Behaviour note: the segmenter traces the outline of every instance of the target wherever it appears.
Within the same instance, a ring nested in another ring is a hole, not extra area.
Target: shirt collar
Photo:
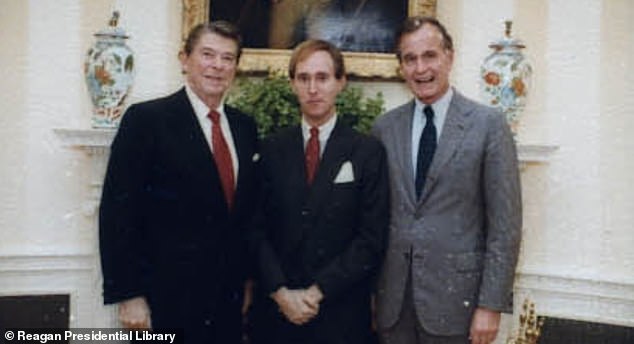
[[[198,97],[188,84],[185,84],[185,88],[187,96],[193,108],[196,115],[199,120],[203,120],[206,119],[210,111],[209,107]],[[225,117],[223,102],[221,102],[219,106],[215,109],[220,115],[220,117]]]
[[[422,113],[423,108],[427,105],[430,105],[434,111],[434,116],[437,118],[442,118],[443,122],[449,107],[452,98],[454,93],[453,88],[449,87],[448,91],[440,98],[436,102],[432,104],[425,104],[415,97],[415,113]]]
[[[337,119],[337,114],[335,113],[330,119],[320,126],[318,126],[319,132],[319,141],[323,142],[327,141],[329,137],[335,126]],[[302,117],[301,124],[303,136],[305,141],[310,137],[310,130],[312,126],[307,122],[303,116]]]

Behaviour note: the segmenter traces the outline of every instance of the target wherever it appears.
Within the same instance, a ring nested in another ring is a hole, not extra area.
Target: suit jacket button
[[[408,252],[404,252],[406,253],[403,253],[404,258],[407,260],[411,259],[410,258],[410,253]]]
[[[310,213],[309,212],[308,210],[302,210],[302,213],[301,211],[302,216],[306,216]]]

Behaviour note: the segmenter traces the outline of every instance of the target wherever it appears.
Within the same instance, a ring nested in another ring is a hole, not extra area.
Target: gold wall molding
[[[394,54],[380,53],[370,53],[344,52],[344,56],[348,74],[355,77],[364,78],[393,79],[398,77],[398,63]],[[282,49],[260,49],[244,48],[239,67],[239,72],[252,74],[265,73],[269,71],[286,71],[291,51]],[[209,20],[208,16],[210,7],[210,0],[182,0],[182,28],[181,37],[183,42],[189,30],[196,25]],[[422,15],[435,16],[436,10],[436,0],[409,0],[408,7],[408,15]]]

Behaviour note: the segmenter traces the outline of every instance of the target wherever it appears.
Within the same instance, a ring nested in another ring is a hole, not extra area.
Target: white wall
[[[601,228],[605,229],[600,246],[601,253],[597,258],[601,263],[597,270],[604,271],[604,277],[613,280],[634,283],[634,236],[632,228],[634,224],[634,159],[634,147],[634,72],[634,24],[631,19],[634,15],[634,6],[631,1],[605,1],[602,11],[600,58],[602,67],[598,77],[599,91],[599,113],[594,115],[599,119],[599,158],[596,163],[598,165],[599,191],[602,195],[602,201],[597,213],[601,220]]]
[[[503,34],[503,19],[514,19],[513,33],[527,44],[526,52],[535,69],[534,84],[528,106],[522,117],[518,137],[520,143],[558,144],[559,148],[548,164],[528,166],[522,174],[525,217],[524,236],[518,281],[523,293],[538,300],[538,306],[548,314],[575,318],[600,320],[634,326],[634,208],[634,162],[632,158],[634,121],[634,26],[630,20],[634,15],[634,2],[627,0],[537,0],[533,1],[487,0],[438,0],[438,17],[446,23],[456,42],[457,56],[454,67],[453,82],[463,93],[474,98],[478,96],[477,80],[480,62],[489,54],[488,44]],[[83,152],[61,147],[52,128],[88,128],[91,107],[83,81],[82,68],[84,54],[93,41],[92,33],[105,26],[114,7],[122,11],[121,24],[131,36],[128,43],[135,53],[137,73],[131,101],[138,101],[169,93],[181,84],[176,56],[180,37],[180,0],[145,0],[127,1],[105,0],[0,0],[0,110],[0,229],[0,277],[4,257],[74,255],[89,255],[94,252],[95,236],[90,210],[83,208],[91,178],[90,158]],[[389,108],[408,100],[410,95],[400,83],[363,83],[369,92],[383,91]],[[568,290],[572,297],[583,297],[585,301],[568,306],[548,297],[562,293],[537,288],[531,276]],[[619,314],[609,310],[610,301],[620,304]],[[0,294],[12,286],[5,280],[0,285]]]
[[[480,62],[490,51],[486,45],[503,34],[503,19],[514,19],[513,35],[522,39],[528,48],[524,50],[534,68],[534,82],[528,106],[523,114],[518,136],[519,143],[542,143],[559,145],[559,150],[548,165],[532,167],[524,172],[525,185],[526,233],[524,260],[521,267],[525,269],[548,269],[586,278],[600,277],[607,280],[634,283],[634,250],[616,249],[632,243],[634,235],[629,232],[634,220],[633,174],[629,170],[634,164],[627,151],[634,145],[627,132],[634,125],[632,91],[634,87],[632,72],[634,60],[634,37],[631,33],[634,26],[629,19],[634,11],[634,3],[626,0],[602,1],[590,0],[578,1],[554,0],[518,1],[490,0],[476,1],[445,0],[438,2],[438,16],[448,27],[454,38],[457,52],[452,81],[464,94],[478,98],[477,80]]]
[[[24,177],[25,156],[27,152],[25,113],[27,108],[26,95],[27,84],[25,75],[26,71],[27,48],[26,41],[28,32],[22,22],[27,17],[28,3],[20,1],[4,1],[0,5],[4,10],[0,12],[0,30],[3,49],[0,49],[0,107],[2,111],[0,118],[0,224],[3,240],[0,240],[0,250],[5,252],[7,244],[5,238],[14,237],[19,231],[17,227],[24,222],[23,204],[25,204],[25,189],[26,181]]]
[[[112,309],[102,306],[98,264],[93,186],[102,178],[86,151],[65,148],[53,128],[88,128],[90,121],[91,106],[83,78],[83,62],[85,54],[94,41],[92,34],[105,27],[114,9],[122,10],[121,23],[131,36],[129,44],[136,53],[137,76],[131,102],[166,94],[180,85],[180,70],[176,55],[180,41],[180,0],[115,1],[111,0],[0,0],[0,107],[3,111],[0,119],[0,295],[14,295],[59,293],[71,295],[71,327],[103,327],[112,325]]]
[[[93,233],[85,233],[86,220],[77,201],[83,199],[87,184],[87,157],[83,154],[62,147],[51,129],[88,127],[91,108],[82,73],[84,55],[94,40],[92,34],[106,26],[112,10],[116,8],[122,11],[121,23],[131,36],[129,44],[136,53],[137,75],[131,101],[137,101],[164,94],[180,85],[179,69],[176,54],[179,46],[180,14],[180,2],[175,0],[118,1],[37,0],[27,1],[1,0],[0,29],[3,48],[0,52],[2,79],[0,83],[0,106],[5,112],[1,117],[2,142],[0,187],[3,201],[0,207],[0,219],[3,240],[0,240],[0,256],[26,253],[51,254],[62,252],[87,253],[86,241]]]

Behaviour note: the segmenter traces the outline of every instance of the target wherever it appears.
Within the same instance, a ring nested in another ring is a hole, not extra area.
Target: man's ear
[[[290,75],[289,78],[289,82],[292,92],[296,95],[298,94],[294,81],[294,79],[290,78]]]
[[[449,60],[450,60],[450,71],[453,67],[454,57],[454,51],[452,50],[448,50],[447,52]]]
[[[183,51],[181,50],[178,54],[178,58],[181,64],[181,73],[183,74],[187,74],[186,62],[187,58],[187,54]]]
[[[340,88],[338,93],[344,90],[345,89],[347,82],[347,80],[346,75],[344,75],[338,80],[340,84]]]

